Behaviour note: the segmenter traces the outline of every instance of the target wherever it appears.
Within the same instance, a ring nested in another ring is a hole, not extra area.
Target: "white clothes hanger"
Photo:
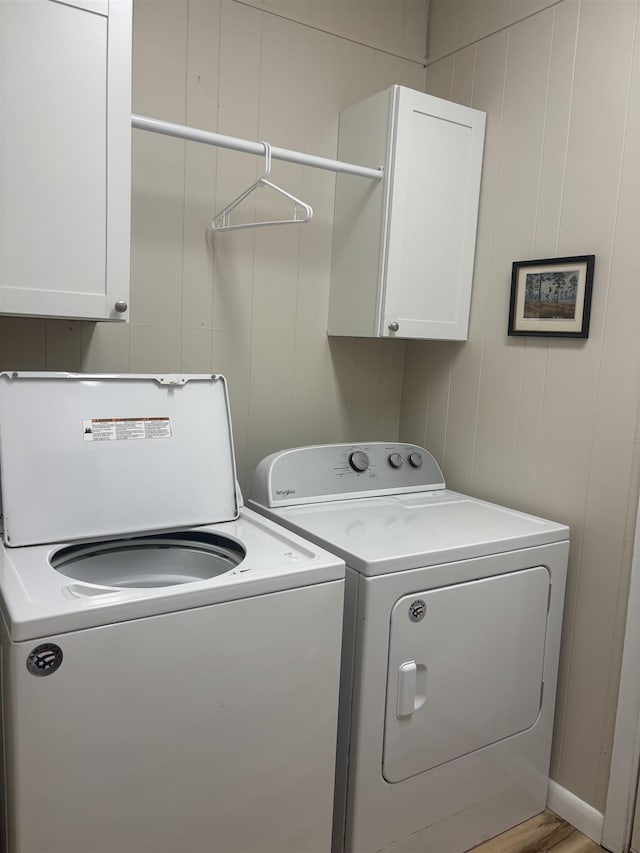
[[[287,191],[268,180],[271,169],[271,145],[266,142],[260,142],[264,146],[265,170],[263,175],[214,217],[210,226],[211,230],[216,232],[285,224],[302,224],[310,221],[314,212],[311,207]],[[231,224],[231,213],[236,208],[251,194],[262,187],[268,187],[293,202],[294,207],[292,218],[252,222],[237,224]]]

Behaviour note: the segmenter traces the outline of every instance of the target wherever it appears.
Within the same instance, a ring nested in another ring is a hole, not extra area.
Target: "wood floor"
[[[545,812],[474,848],[472,853],[603,853],[603,849],[548,809]]]

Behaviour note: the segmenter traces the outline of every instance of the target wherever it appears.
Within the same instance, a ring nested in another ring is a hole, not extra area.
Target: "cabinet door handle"
[[[128,306],[127,302],[122,300],[117,300],[114,306],[115,311],[119,313],[123,313],[128,310]]]
[[[389,331],[393,332],[397,332],[399,329],[399,323],[395,321],[392,321],[394,322],[389,323],[388,327]]]

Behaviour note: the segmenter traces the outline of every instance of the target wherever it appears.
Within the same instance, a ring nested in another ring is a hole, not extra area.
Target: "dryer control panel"
[[[301,447],[281,451],[263,459],[255,470],[250,499],[264,506],[284,506],[306,503],[422,491],[440,490],[446,488],[443,475],[434,457],[425,449],[416,445],[401,443],[372,442],[359,444],[337,444]]]

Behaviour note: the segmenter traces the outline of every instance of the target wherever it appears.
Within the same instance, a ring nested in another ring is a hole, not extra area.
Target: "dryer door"
[[[550,575],[545,567],[534,568],[403,596],[394,606],[391,615],[386,714],[382,775],[389,782],[398,782],[534,726],[540,711]]]

